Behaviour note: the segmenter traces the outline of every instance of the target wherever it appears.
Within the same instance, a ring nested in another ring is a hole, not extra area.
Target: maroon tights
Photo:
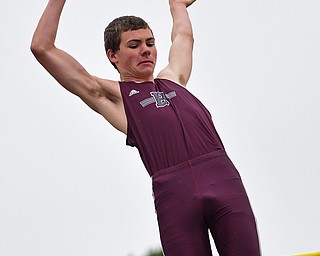
[[[208,232],[210,231],[220,256],[260,256],[259,243],[255,220],[247,195],[238,172],[224,151],[216,151],[207,155],[201,156],[178,165],[158,172],[153,177],[153,190],[162,246],[165,256],[212,256]]]

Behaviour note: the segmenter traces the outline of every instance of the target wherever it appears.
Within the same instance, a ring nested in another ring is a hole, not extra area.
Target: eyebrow
[[[139,43],[145,40],[137,39],[131,39],[125,44],[134,43]],[[156,39],[153,37],[149,37],[151,38],[148,38],[144,41],[153,41]]]

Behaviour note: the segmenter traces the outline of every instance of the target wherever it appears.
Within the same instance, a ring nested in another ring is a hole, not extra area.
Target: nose
[[[141,54],[144,56],[149,56],[151,54],[151,50],[150,50],[149,46],[148,46],[145,44],[144,43],[142,47]]]

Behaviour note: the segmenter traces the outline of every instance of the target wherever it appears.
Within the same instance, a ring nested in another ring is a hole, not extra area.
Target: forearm
[[[34,53],[38,52],[45,51],[53,47],[55,42],[58,26],[61,14],[66,0],[49,0],[49,1],[42,15],[35,31],[33,37],[31,45],[31,49]]]
[[[170,1],[170,9],[173,21],[173,24],[171,36],[172,41],[174,41],[177,36],[180,35],[186,36],[192,39],[193,39],[193,34],[191,22],[187,11],[187,7],[185,3],[183,3],[175,1]]]

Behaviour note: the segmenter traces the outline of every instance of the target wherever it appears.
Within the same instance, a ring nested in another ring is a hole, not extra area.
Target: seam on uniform
[[[196,176],[195,171],[193,167],[192,162],[191,160],[188,160],[189,165],[194,185],[198,198],[199,198],[202,212],[204,212],[204,210],[202,202],[202,196],[196,180]]]

